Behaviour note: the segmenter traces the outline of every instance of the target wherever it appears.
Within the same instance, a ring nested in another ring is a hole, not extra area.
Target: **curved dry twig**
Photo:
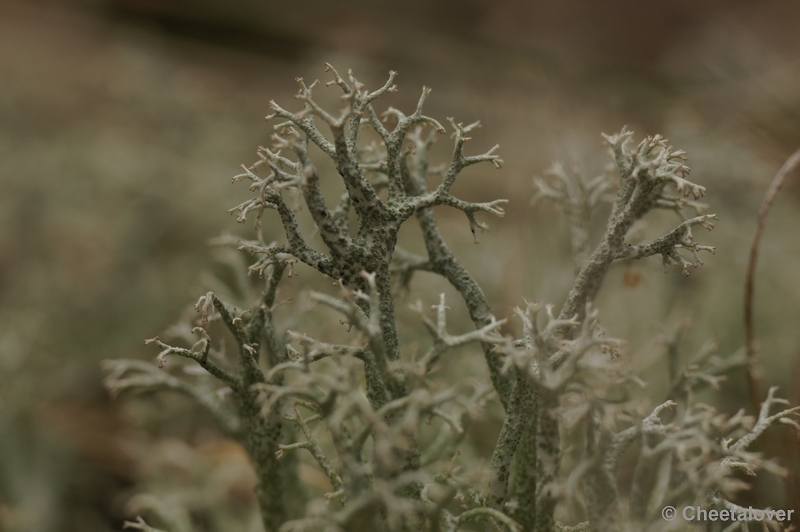
[[[749,363],[749,370],[746,377],[750,402],[754,412],[758,412],[760,407],[760,394],[757,377],[754,370],[756,351],[753,310],[754,302],[754,281],[760,243],[767,216],[787,175],[800,165],[800,148],[789,157],[773,179],[766,193],[758,214],[755,231],[751,245],[745,279],[744,315],[745,341],[746,356]]]

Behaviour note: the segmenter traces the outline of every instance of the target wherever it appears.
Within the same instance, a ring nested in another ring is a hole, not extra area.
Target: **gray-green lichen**
[[[381,119],[372,102],[395,89],[393,71],[383,86],[370,92],[349,72],[347,80],[328,64],[332,84],[342,90],[343,109],[332,113],[319,105],[312,94],[319,84],[299,81],[302,109],[292,112],[272,101],[270,120],[278,119],[270,148],[258,148],[259,159],[232,180],[248,180],[255,195],[232,210],[241,222],[256,217],[256,240],[220,239],[257,257],[249,270],[265,281],[257,304],[241,313],[212,291],[197,300],[199,341],[189,348],[171,346],[156,338],[159,366],[128,360],[107,361],[109,390],[174,391],[194,399],[247,451],[256,474],[258,500],[265,531],[455,531],[474,520],[490,530],[530,532],[659,529],[654,508],[681,502],[722,508],[741,486],[732,477],[736,470],[752,471],[767,464],[746,449],[770,424],[791,421],[798,408],[768,414],[776,400],[772,389],[756,422],[743,415],[728,417],[688,400],[694,390],[715,383],[741,363],[734,356],[722,362],[703,349],[683,371],[672,369],[669,398],[648,414],[630,396],[629,384],[636,381],[620,352],[624,343],[605,334],[594,300],[613,262],[661,255],[665,266],[678,265],[685,275],[700,262],[697,253],[714,249],[694,241],[693,227],[713,228],[714,215],[702,215],[704,188],[688,181],[684,155],[657,135],[631,146],[629,130],[607,138],[617,169],[588,181],[556,164],[548,174],[556,180],[537,179],[537,196],[561,203],[569,223],[577,277],[561,309],[532,302],[515,311],[523,329],[519,339],[499,334],[506,320],[497,320],[481,287],[445,243],[432,208],[445,205],[464,212],[473,233],[486,228],[476,213],[503,215],[503,199],[476,204],[457,199],[450,191],[462,169],[481,162],[502,166],[495,147],[481,155],[465,155],[464,146],[479,123],[464,125],[450,120],[455,148],[443,170],[434,170],[429,162],[431,144],[446,128],[422,112],[430,90],[425,87],[411,115],[389,107]],[[335,281],[342,291],[339,297],[315,293],[311,300],[336,310],[359,335],[358,343],[343,346],[277,327],[274,317],[278,284],[298,261]],[[432,341],[428,349],[409,358],[401,348],[395,316],[395,288],[406,288],[417,270],[439,274],[463,297],[475,329],[459,336],[448,333],[446,299],[441,295],[432,320],[416,307]],[[464,475],[457,448],[470,426],[471,415],[494,397],[503,405],[505,415],[487,474]],[[474,341],[481,346],[491,379],[485,383],[434,385],[431,376],[449,350]],[[625,241],[632,224],[654,209],[670,209],[681,215],[681,222],[665,236],[638,246]],[[309,501],[299,486],[296,453],[307,453],[332,486],[322,501]],[[308,152],[313,145],[332,161],[345,190],[332,207],[322,195],[319,171]],[[627,449],[638,442],[640,455],[628,504],[623,504],[617,488],[620,459]],[[325,251],[311,247],[283,193],[296,191],[316,226]],[[210,376],[190,383],[159,369],[170,354],[196,362]],[[412,217],[418,222],[427,255],[417,255],[396,247],[399,230]],[[601,240],[593,249],[589,237],[596,205],[605,200],[614,202]],[[265,242],[259,221],[266,210],[276,211],[285,236],[284,243]],[[233,354],[215,351],[208,324],[221,321],[235,343]],[[437,422],[440,434],[420,449],[420,425]],[[373,130],[381,143],[364,146],[360,140],[365,127]],[[150,530],[141,518],[129,527]],[[668,410],[677,408],[670,424],[665,422]]]

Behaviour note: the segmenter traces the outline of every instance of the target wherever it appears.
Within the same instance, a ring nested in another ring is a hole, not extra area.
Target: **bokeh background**
[[[629,351],[651,361],[640,368],[654,401],[664,390],[665,361],[654,358],[659,330],[692,319],[682,343],[686,359],[708,338],[717,338],[723,357],[741,347],[744,271],[756,213],[770,179],[789,154],[800,146],[800,4],[792,0],[737,1],[421,0],[258,1],[254,0],[0,0],[0,531],[116,531],[150,492],[167,506],[196,508],[194,530],[253,529],[251,484],[244,452],[221,436],[193,406],[174,396],[111,399],[102,386],[101,359],[127,357],[152,360],[156,353],[141,342],[167,329],[222,269],[207,241],[221,232],[248,233],[224,212],[247,197],[246,186],[229,184],[240,163],[252,163],[257,145],[268,143],[271,127],[263,122],[270,98],[294,107],[295,77],[324,79],[323,62],[349,69],[370,86],[382,84],[389,69],[397,70],[399,90],[377,104],[411,109],[423,84],[435,88],[426,105],[428,115],[484,123],[468,147],[476,152],[500,143],[504,169],[470,168],[455,190],[466,199],[511,198],[504,220],[489,219],[492,230],[475,246],[463,215],[438,211],[450,243],[485,288],[498,316],[509,316],[522,297],[562,303],[572,278],[567,228],[554,205],[531,206],[532,178],[558,159],[594,176],[609,162],[599,132],[614,133],[626,124],[640,136],[661,133],[688,153],[693,180],[709,188],[706,199],[720,218],[716,231],[696,235],[718,251],[686,279],[675,272],[664,275],[658,258],[613,269],[598,301],[608,333],[629,340]],[[800,176],[790,176],[766,228],[757,278],[756,315],[763,388],[776,384],[795,406],[800,400]],[[776,479],[765,472],[741,502],[776,508],[800,508]],[[741,372],[705,399],[728,413],[748,406]],[[797,478],[796,440],[776,430],[780,460]],[[299,302],[308,286],[328,284],[302,271],[284,290]],[[412,284],[412,297],[428,298],[443,288],[438,280],[422,275]],[[475,448],[489,450],[498,425],[489,421],[471,437]],[[470,328],[464,309],[454,303],[452,324],[457,331]],[[658,235],[675,220],[658,216],[642,233]],[[400,318],[409,338],[421,330],[401,312]],[[461,365],[461,372],[486,375],[478,363]],[[401,244],[419,250],[410,229]],[[336,106],[335,87],[320,97]]]

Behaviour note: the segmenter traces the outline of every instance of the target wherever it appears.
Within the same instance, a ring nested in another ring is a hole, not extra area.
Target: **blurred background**
[[[229,184],[240,163],[253,162],[257,145],[268,143],[271,126],[263,122],[270,98],[297,110],[295,77],[326,79],[324,61],[353,72],[371,88],[381,85],[390,69],[397,70],[399,91],[376,103],[412,110],[423,84],[434,88],[425,108],[429,116],[484,123],[467,148],[478,152],[500,143],[504,169],[469,168],[454,191],[468,200],[511,198],[505,219],[488,219],[492,230],[475,246],[462,214],[438,210],[448,241],[485,288],[498,316],[506,317],[525,298],[562,303],[573,275],[567,227],[554,205],[531,206],[532,178],[558,159],[594,176],[609,162],[599,132],[614,133],[627,124],[637,136],[660,133],[688,152],[693,180],[709,189],[706,199],[720,218],[717,230],[695,235],[718,251],[687,278],[674,271],[664,275],[658,258],[613,269],[598,301],[609,334],[628,340],[630,353],[657,353],[659,329],[692,319],[682,344],[687,359],[709,338],[717,338],[722,357],[741,347],[744,271],[757,211],[771,177],[800,143],[800,3],[793,0],[731,1],[434,0],[307,0],[300,2],[193,0],[0,0],[0,531],[117,531],[153,493],[166,506],[214,509],[174,519],[197,530],[254,529],[251,479],[243,451],[220,435],[192,405],[173,396],[111,399],[102,386],[101,359],[128,357],[152,361],[157,353],[141,342],[166,330],[221,269],[206,241],[224,231],[247,234],[225,211],[249,197],[245,186]],[[796,406],[800,398],[800,176],[789,177],[766,227],[756,286],[756,321],[764,389],[773,384]],[[740,502],[780,508],[800,507],[767,472]],[[705,399],[728,413],[748,406],[741,372]],[[666,362],[658,360],[641,369],[654,401],[663,393]],[[776,430],[781,462],[797,477],[796,441]],[[411,286],[413,299],[442,291],[440,280],[420,274]],[[284,291],[293,297],[320,280],[302,270]],[[486,430],[472,436],[475,449],[491,449],[498,424],[487,421]],[[658,236],[676,221],[665,215],[641,230]],[[453,329],[467,331],[470,326],[463,308],[453,304]],[[400,318],[409,337],[421,330],[401,312]],[[410,229],[400,243],[413,251],[420,248]],[[459,371],[486,375],[478,362]],[[335,87],[319,98],[336,106]]]

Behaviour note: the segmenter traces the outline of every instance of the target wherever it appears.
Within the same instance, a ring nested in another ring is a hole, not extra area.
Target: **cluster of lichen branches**
[[[188,381],[140,361],[108,361],[110,390],[173,390],[195,399],[247,450],[258,478],[258,497],[265,530],[432,530],[455,531],[468,522],[479,521],[492,530],[550,531],[565,526],[556,521],[556,505],[572,508],[598,531],[621,526],[616,477],[620,456],[638,437],[642,443],[641,493],[656,493],[662,502],[703,492],[723,500],[730,492],[730,469],[762,465],[746,448],[768,423],[786,419],[791,410],[760,420],[751,431],[743,417],[725,421],[724,428],[739,439],[734,445],[714,443],[706,411],[689,405],[678,422],[664,426],[658,413],[674,404],[667,401],[647,417],[630,402],[608,399],[632,380],[619,365],[619,340],[605,337],[592,302],[613,262],[661,254],[666,265],[693,266],[698,252],[714,250],[694,242],[692,227],[712,228],[713,214],[688,218],[663,237],[635,247],[625,241],[631,225],[654,208],[701,210],[704,189],[688,181],[682,152],[673,151],[661,137],[649,138],[633,148],[628,131],[607,138],[616,158],[617,174],[586,182],[555,167],[556,182],[537,181],[540,194],[563,203],[571,223],[578,276],[560,312],[532,302],[518,312],[523,334],[518,340],[499,334],[505,320],[496,320],[480,287],[445,244],[432,208],[448,205],[465,213],[473,233],[486,227],[475,216],[482,212],[503,216],[502,200],[470,204],[450,194],[457,176],[466,167],[480,162],[502,163],[494,148],[481,155],[465,155],[464,146],[477,123],[467,126],[452,121],[454,148],[449,162],[437,169],[429,165],[430,147],[445,127],[422,112],[429,90],[424,87],[415,111],[408,115],[390,107],[380,117],[372,105],[378,97],[395,90],[393,71],[382,88],[370,92],[350,74],[347,81],[328,65],[334,84],[342,89],[344,108],[336,114],[323,109],[312,96],[317,84],[300,82],[301,111],[292,112],[271,101],[271,119],[278,119],[270,148],[259,148],[259,160],[233,179],[250,181],[254,196],[233,209],[242,223],[255,214],[257,240],[228,242],[257,257],[249,269],[265,281],[259,300],[243,313],[211,291],[197,301],[199,341],[190,348],[173,347],[156,338],[149,341],[160,346],[159,365],[171,354],[193,360],[212,377]],[[279,283],[298,261],[329,277],[341,287],[340,297],[315,293],[312,300],[338,311],[359,336],[350,344],[334,344],[293,331],[280,331],[273,317]],[[416,270],[440,274],[461,294],[476,330],[457,336],[449,335],[444,295],[434,307],[435,320],[415,306],[432,339],[428,350],[413,355],[399,345],[395,316],[396,285],[407,285]],[[488,473],[461,467],[456,450],[477,411],[495,394],[507,412]],[[474,341],[481,345],[492,383],[456,383],[443,389],[430,378],[449,349]],[[300,450],[308,452],[332,485],[322,504],[307,510],[294,456]],[[322,195],[321,178],[308,151],[312,144],[334,162],[345,191],[332,207]],[[617,188],[603,238],[591,254],[588,238],[592,209]],[[398,231],[413,216],[419,223],[427,257],[396,248]],[[301,232],[289,194],[301,199],[317,228],[324,250],[319,252]],[[562,471],[561,439],[577,432],[585,446],[571,472]],[[704,368],[675,378],[675,389],[688,390],[702,383],[715,383],[722,370]],[[261,227],[263,213],[274,210],[285,234],[284,243],[266,243]],[[235,356],[217,349],[210,333],[213,322],[222,322],[235,343]],[[646,522],[653,502],[631,502],[630,522]],[[432,422],[439,435],[420,446],[421,425]],[[659,477],[645,474],[657,464],[664,464]],[[669,493],[673,485],[690,486],[687,493]],[[362,142],[367,128],[380,142]],[[143,520],[128,525],[146,530]],[[685,480],[706,467],[707,473]]]
[[[393,522],[394,500],[401,494],[415,502],[397,518],[406,528],[434,511],[435,521],[451,529],[471,519],[494,516],[503,523],[507,516],[492,509],[454,516],[428,499],[420,470],[425,460],[434,461],[454,443],[445,438],[425,455],[417,447],[414,426],[407,426],[409,419],[437,415],[453,430],[452,440],[463,436],[462,410],[476,407],[486,399],[488,390],[478,385],[465,397],[464,392],[426,393],[424,379],[446,349],[472,341],[483,343],[496,385],[501,387],[497,357],[489,352],[499,327],[478,285],[445,246],[431,211],[440,204],[464,211],[473,231],[484,228],[475,213],[485,212],[503,216],[502,200],[473,204],[454,197],[450,191],[460,171],[480,162],[503,164],[493,148],[482,155],[465,155],[464,146],[477,123],[465,126],[452,120],[454,147],[450,161],[441,172],[441,181],[430,188],[426,154],[434,136],[424,134],[426,126],[437,135],[446,131],[439,122],[423,114],[423,105],[431,90],[424,88],[416,108],[410,115],[389,107],[380,119],[372,104],[377,97],[395,90],[393,72],[382,88],[369,92],[350,74],[348,82],[329,66],[335,84],[343,90],[344,108],[335,116],[319,106],[312,95],[318,82],[307,85],[298,79],[303,110],[291,112],[271,101],[272,119],[279,119],[271,148],[259,148],[260,159],[233,180],[250,180],[255,196],[233,209],[243,223],[252,212],[258,218],[258,241],[237,241],[238,248],[259,257],[249,270],[266,278],[265,293],[256,307],[240,314],[211,292],[196,304],[205,322],[221,319],[239,346],[235,371],[227,370],[209,357],[212,342],[204,328],[195,329],[203,339],[191,349],[173,347],[154,339],[163,349],[159,359],[172,354],[191,358],[232,390],[233,405],[224,404],[208,393],[136,362],[112,362],[109,384],[116,391],[128,388],[172,389],[195,397],[245,446],[258,473],[260,501],[266,530],[276,530],[289,521],[285,470],[275,454],[306,447],[318,461],[336,490],[331,496],[343,507],[328,520],[348,530],[361,525],[378,530]],[[401,360],[396,327],[392,275],[408,280],[415,269],[445,274],[463,295],[477,326],[474,333],[453,337],[444,330],[444,301],[440,302],[439,323],[430,326],[435,344],[423,358],[408,364]],[[315,293],[314,300],[340,311],[364,341],[354,346],[334,345],[292,334],[285,338],[275,329],[272,314],[277,286],[287,267],[299,261],[335,280],[342,287],[343,299]],[[333,208],[323,198],[318,172],[308,153],[312,143],[334,162],[345,189]],[[400,252],[402,259],[392,262],[401,225],[416,214],[423,228],[430,256],[423,258]],[[300,231],[295,210],[283,196],[289,191],[301,195],[327,252],[316,251]],[[327,424],[337,452],[338,472],[307,432],[309,423]],[[259,219],[268,209],[277,212],[287,240],[282,244],[264,242]],[[302,443],[286,443],[286,412],[293,404],[313,412],[309,419],[297,411],[290,419],[309,439]],[[314,370],[314,363],[331,355],[342,359],[339,376]],[[382,143],[363,146],[359,141],[365,127],[373,129]],[[366,391],[364,402],[355,366],[363,368]],[[292,339],[305,346],[302,355],[290,345]],[[287,381],[286,372],[300,373]],[[365,457],[370,442],[373,456]],[[354,213],[357,226],[349,224]]]

